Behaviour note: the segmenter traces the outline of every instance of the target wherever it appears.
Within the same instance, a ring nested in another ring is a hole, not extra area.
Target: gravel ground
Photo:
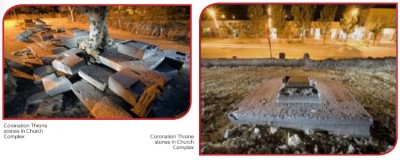
[[[202,67],[201,76],[201,152],[205,154],[255,154],[259,153],[270,154],[288,153],[303,154],[341,154],[352,153],[356,154],[361,153],[384,153],[392,149],[396,139],[396,60],[389,60],[375,59],[377,65],[364,66],[360,67],[357,62],[352,66],[341,67],[339,67],[344,65],[338,65],[331,67],[310,67],[262,67],[253,66],[245,67]],[[274,128],[267,125],[236,125],[231,123],[228,118],[227,113],[236,110],[235,106],[264,80],[266,79],[285,75],[306,75],[314,77],[325,77],[340,80],[343,84],[373,117],[374,122],[370,130],[371,134],[371,138],[356,138],[345,136],[330,135],[325,131],[316,131],[312,133],[305,133],[302,131],[285,128]]]

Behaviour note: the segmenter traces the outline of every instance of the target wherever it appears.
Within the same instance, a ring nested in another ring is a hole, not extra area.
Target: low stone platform
[[[324,78],[316,78],[318,85],[319,92],[323,98],[321,103],[277,103],[277,94],[280,88],[281,78],[267,79],[255,90],[240,102],[237,105],[238,110],[231,112],[228,117],[233,123],[242,124],[251,124],[270,125],[276,127],[280,127],[293,128],[307,131],[308,130],[325,130],[331,133],[342,135],[347,135],[365,137],[370,136],[369,128],[373,124],[373,120],[371,116],[351,94],[338,81]]]

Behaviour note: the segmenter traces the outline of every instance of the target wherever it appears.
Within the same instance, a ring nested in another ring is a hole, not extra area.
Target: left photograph
[[[69,5],[42,5],[38,6],[18,5],[9,9],[3,20],[3,119],[157,119],[174,120],[182,117],[190,110],[191,94],[191,5],[113,5],[91,6]]]

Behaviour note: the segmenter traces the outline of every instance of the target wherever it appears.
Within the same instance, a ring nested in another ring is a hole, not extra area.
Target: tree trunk
[[[323,36],[323,45],[325,45],[326,33],[324,31]]]
[[[70,11],[71,21],[74,22],[75,20],[74,13],[74,9],[76,8],[72,7],[68,7],[69,11]]]
[[[107,28],[106,21],[109,9],[109,7],[103,6],[97,6],[95,7],[79,7],[80,10],[89,18],[90,24],[90,33],[88,42],[83,47],[87,53],[95,59],[97,63],[100,63],[98,57],[100,53],[99,49],[103,49],[107,47],[108,46],[109,38],[108,30]]]

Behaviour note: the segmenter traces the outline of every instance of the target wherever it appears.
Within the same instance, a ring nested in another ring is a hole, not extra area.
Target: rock
[[[103,94],[100,90],[96,89],[95,87],[84,80],[80,80],[72,85],[72,87],[71,87],[73,92],[83,104],[89,111],[92,110],[96,103],[101,100],[104,95]]]
[[[285,144],[277,147],[279,148],[277,149],[283,150],[287,150],[288,148],[289,147]]]
[[[111,91],[112,91],[119,96],[132,105],[136,105],[138,97],[142,94],[146,86],[141,82],[138,74],[129,70],[123,70],[118,72],[111,75],[108,80],[108,85]]]
[[[291,146],[295,147],[301,143],[301,139],[299,138],[297,134],[292,135],[294,136],[289,136],[289,133],[288,136],[288,143],[287,141],[288,145],[289,146]]]
[[[71,55],[61,59],[57,59],[52,62],[53,67],[57,70],[70,75],[74,75],[77,74],[80,69],[86,66],[86,61],[82,58],[81,58],[76,55]]]
[[[47,92],[40,92],[36,93],[27,98],[25,105],[25,110],[27,114],[32,115],[36,114],[39,104],[43,101],[44,98],[48,96],[46,93]]]
[[[314,134],[314,130],[310,129],[305,129],[304,132],[306,135],[313,135]]]
[[[159,47],[146,43],[138,41],[132,40],[127,40],[129,41],[125,41],[117,43],[118,51],[119,52],[137,59],[145,59],[149,57],[154,54],[158,49],[159,51]]]
[[[40,104],[36,114],[45,115],[51,115],[60,112],[62,108],[63,102],[63,95],[61,94],[54,96],[49,96],[44,98],[41,104]]]
[[[33,72],[33,76],[36,81],[41,81],[42,79],[43,78],[56,71],[51,65],[44,65],[46,66],[42,66],[34,69]]]
[[[348,149],[346,153],[351,154],[355,152],[355,149],[351,143],[348,147]]]
[[[258,128],[254,128],[254,133],[255,135],[259,135],[260,133],[260,129]]]
[[[132,116],[127,112],[120,107],[118,106],[114,103],[108,98],[107,97],[103,97],[100,101],[96,103],[92,109],[90,111],[95,118],[111,118],[115,119],[132,118]]]
[[[231,137],[233,130],[231,129],[226,129],[224,134],[224,138],[227,139]]]
[[[80,77],[81,77],[94,86],[99,89],[103,91],[104,91],[107,86],[108,80],[109,78],[112,74],[113,73],[96,65],[92,65],[81,69],[78,73]]]
[[[52,96],[69,91],[70,89],[71,91],[71,83],[68,79],[63,76],[62,77],[58,77],[53,73],[41,79],[45,90],[48,95]]]
[[[269,133],[273,135],[274,134],[277,132],[279,128],[277,127],[272,127],[272,125],[269,129]]]

